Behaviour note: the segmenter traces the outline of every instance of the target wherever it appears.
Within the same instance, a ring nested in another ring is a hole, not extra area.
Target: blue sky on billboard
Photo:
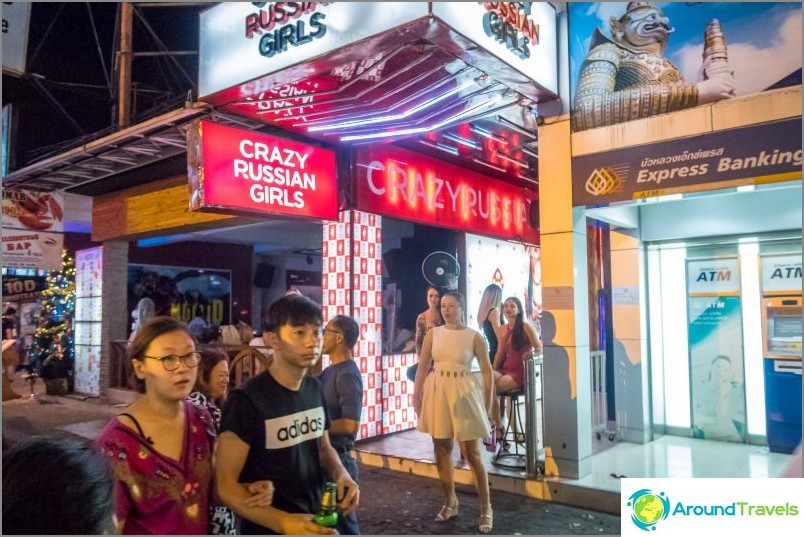
[[[772,3],[746,2],[665,2],[656,3],[670,20],[670,25],[675,31],[670,35],[665,57],[678,67],[687,81],[693,84],[697,79],[703,47],[703,34],[707,22],[714,18],[719,20],[726,38],[730,62],[735,72],[737,96],[762,91],[802,67],[802,4],[782,2]],[[613,16],[619,18],[626,10],[627,2],[582,2],[569,4],[570,45],[570,79],[573,96],[578,74],[589,48],[591,37],[595,28],[600,28],[605,36],[610,37],[609,19]]]

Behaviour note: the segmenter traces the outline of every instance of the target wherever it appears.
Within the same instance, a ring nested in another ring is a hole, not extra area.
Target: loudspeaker
[[[254,287],[267,288],[271,287],[275,272],[275,266],[269,263],[263,262],[259,262],[255,270],[253,283]]]

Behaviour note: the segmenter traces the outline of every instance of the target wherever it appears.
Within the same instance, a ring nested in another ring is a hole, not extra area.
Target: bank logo
[[[657,523],[667,518],[670,510],[670,502],[665,492],[655,493],[649,489],[641,489],[630,496],[627,504],[631,509],[631,520],[637,527],[645,531],[654,530]]]
[[[612,167],[595,168],[588,177],[585,186],[585,190],[590,194],[594,196],[603,196],[617,192],[623,191],[625,179],[628,176],[629,166],[610,166]]]
[[[325,419],[323,407],[317,407],[308,410],[276,418],[265,420],[265,441],[266,449],[280,449],[290,447],[297,444],[323,436],[325,428]]]

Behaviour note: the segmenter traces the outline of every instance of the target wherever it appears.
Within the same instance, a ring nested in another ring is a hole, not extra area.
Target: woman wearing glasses
[[[127,352],[139,390],[145,394],[124,412],[109,422],[97,441],[98,447],[111,464],[116,476],[116,520],[120,534],[208,534],[209,512],[215,432],[214,424],[207,410],[186,401],[194,386],[201,357],[186,326],[173,318],[155,317],[140,327]],[[265,502],[264,494],[250,497],[249,501]]]

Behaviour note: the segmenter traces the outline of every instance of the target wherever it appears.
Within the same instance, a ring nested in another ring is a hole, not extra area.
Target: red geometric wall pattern
[[[383,359],[381,354],[382,290],[382,268],[381,264],[382,242],[381,217],[363,212],[351,210],[340,212],[338,222],[326,223],[323,227],[323,268],[322,281],[325,322],[335,315],[351,315],[360,325],[360,338],[355,348],[355,359],[361,371],[364,389],[362,413],[358,439],[373,437],[383,433]],[[325,357],[324,368],[329,358]]]
[[[412,353],[406,354],[395,354],[382,357],[382,391],[383,401],[382,430],[383,434],[411,429],[415,427],[417,423],[413,406],[413,383],[409,381],[406,375],[407,368],[416,362],[416,355]]]

